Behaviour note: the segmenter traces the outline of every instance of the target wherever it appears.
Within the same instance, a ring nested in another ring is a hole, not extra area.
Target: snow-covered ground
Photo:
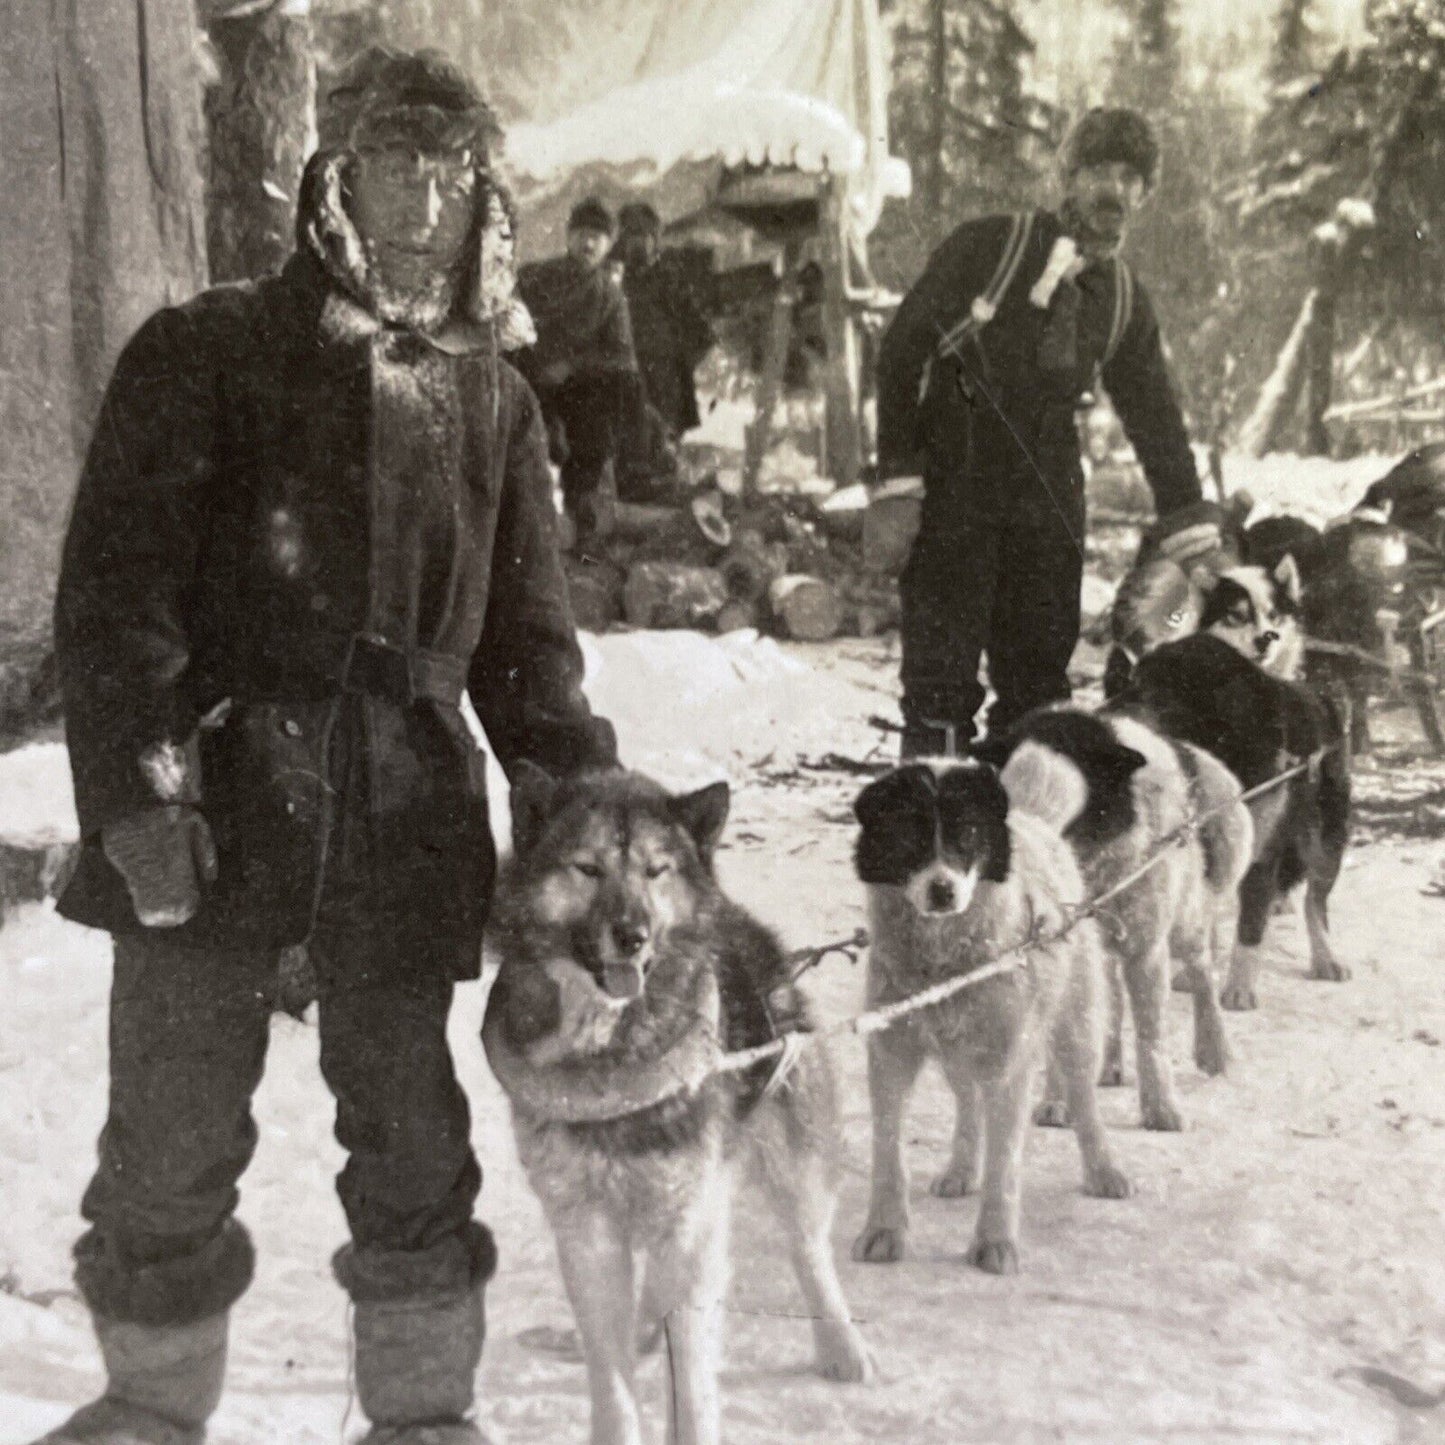
[[[836,1235],[846,1290],[881,1363],[872,1387],[833,1387],[808,1375],[809,1335],[783,1251],[760,1204],[746,1200],[736,1226],[725,1405],[727,1441],[930,1442],[1323,1442],[1344,1445],[1445,1441],[1445,1338],[1445,1006],[1439,967],[1445,899],[1429,891],[1441,854],[1408,799],[1442,795],[1443,771],[1415,761],[1412,719],[1385,719],[1385,765],[1360,786],[1373,809],[1334,895],[1337,947],[1355,975],[1343,986],[1308,982],[1303,927],[1292,917],[1271,926],[1259,1012],[1226,1018],[1239,1062],[1226,1079],[1206,1080],[1189,1065],[1187,1000],[1175,999],[1170,1036],[1189,1127],[1181,1136],[1143,1133],[1132,1088],[1103,1095],[1119,1158],[1139,1187],[1128,1202],[1085,1199],[1071,1137],[1035,1130],[1026,1165],[1022,1274],[989,1278],[961,1263],[977,1205],[931,1198],[926,1181],[945,1155],[952,1117],[943,1085],[925,1080],[908,1124],[915,1218],[913,1258],[892,1267],[854,1265],[846,1256],[866,1206],[869,1123],[861,1046],[841,1049],[849,1165]],[[882,744],[867,717],[895,713],[897,646],[881,640],[789,648],[753,638],[634,633],[587,640],[590,695],[618,724],[626,758],[679,786],[729,776],[736,800],[719,869],[728,888],[797,946],[848,936],[864,917],[850,862],[855,775],[807,766],[830,752],[860,759]],[[109,940],[30,906],[0,930],[0,1445],[28,1441],[97,1389],[101,1376],[83,1311],[72,1290],[68,1253],[104,1107]],[[347,1308],[326,1264],[345,1227],[330,1184],[341,1163],[312,1028],[279,1016],[257,1108],[261,1145],[243,1186],[242,1215],[258,1239],[258,1278],[237,1309],[229,1392],[212,1429],[212,1445],[334,1445],[361,1432],[347,1377]],[[452,1033],[486,1176],[481,1209],[502,1244],[480,1386],[482,1423],[508,1445],[585,1439],[588,1401],[581,1367],[548,1344],[570,1324],[550,1238],[514,1156],[506,1108],[476,1040],[487,980],[460,989]],[[0,757],[0,835],[74,832],[63,756],[55,744]],[[821,1011],[836,1018],[861,1007],[862,965],[833,956],[812,977]],[[1384,465],[1353,479],[1309,473],[1310,493],[1350,500]],[[662,1376],[654,1364],[642,1371],[651,1431],[661,1439]],[[1262,501],[1272,492],[1254,469],[1247,481]]]

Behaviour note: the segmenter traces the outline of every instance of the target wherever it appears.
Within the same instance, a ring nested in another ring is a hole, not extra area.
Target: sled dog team
[[[1162,1033],[1170,986],[1193,995],[1195,1064],[1218,1075],[1230,1059],[1219,1007],[1254,1008],[1258,942],[1277,897],[1303,880],[1315,977],[1344,978],[1329,946],[1325,904],[1344,849],[1349,783],[1331,714],[1307,692],[1262,670],[1250,604],[1204,618],[1211,630],[1144,652],[1103,710],[1047,706],[963,758],[915,758],[871,782],[857,798],[856,872],[867,892],[871,938],[867,1007],[896,1003],[1020,949],[1022,963],[868,1035],[873,1144],[871,1197],[853,1259],[891,1264],[907,1254],[909,1200],[903,1116],[923,1061],[937,1060],[957,1100],[952,1152],[930,1187],[938,1197],[981,1196],[968,1261],[993,1274],[1017,1271],[1024,1148],[1030,1121],[1075,1129],[1087,1194],[1117,1200],[1131,1193],[1098,1115],[1095,1084],[1121,1084],[1123,996],[1133,1012],[1142,1126],[1160,1131],[1183,1128]],[[842,1144],[828,1039],[815,1037],[736,1074],[715,1071],[719,1056],[815,1027],[775,936],[721,893],[711,866],[730,802],[726,783],[675,797],[634,772],[589,773],[560,782],[525,768],[514,785],[514,857],[502,877],[492,932],[500,963],[482,1034],[490,1062],[511,1103],[519,1156],[552,1227],[587,1366],[597,1445],[641,1442],[634,1376],[638,1356],[666,1345],[673,1441],[719,1440],[719,1372],[733,1175],[757,1175],[775,1203],[813,1327],[818,1371],[836,1381],[867,1381],[873,1359],[849,1315],[830,1247]],[[1230,583],[1248,597],[1259,579],[1240,575]],[[1108,893],[1097,918],[1086,904]]]

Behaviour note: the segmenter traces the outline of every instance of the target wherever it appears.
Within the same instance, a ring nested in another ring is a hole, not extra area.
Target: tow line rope
[[[801,1054],[804,1044],[851,1034],[862,1038],[881,1031],[917,1013],[950,1000],[967,989],[1012,972],[1025,965],[1031,952],[1061,942],[1082,922],[1097,915],[1105,905],[1143,877],[1162,861],[1169,849],[1188,840],[1208,820],[1242,802],[1246,803],[1319,766],[1325,755],[1341,746],[1336,742],[1270,778],[1189,819],[1166,835],[1147,859],[1118,882],[1068,912],[1067,922],[1050,935],[1035,935],[987,959],[978,967],[910,995],[809,1032],[789,1032],[754,1047],[722,1054],[711,1069],[710,1076],[737,1074],[775,1057],[781,1059],[767,1085],[768,1096],[782,1087]]]

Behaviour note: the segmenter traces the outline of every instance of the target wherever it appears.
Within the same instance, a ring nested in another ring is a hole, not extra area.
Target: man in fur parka
[[[110,1381],[103,1397],[45,1439],[59,1445],[194,1445],[221,1395],[229,1310],[251,1280],[253,1245],[233,1210],[257,1138],[250,1102],[262,1072],[281,949],[306,941],[318,976],[321,1069],[337,1101],[336,1133],[349,1156],[337,1182],[352,1237],[333,1264],[354,1305],[355,1384],[375,1445],[481,1441],[468,1416],[484,1333],[483,1288],[496,1262],[492,1236],[472,1215],[481,1180],[444,1030],[456,981],[475,977],[494,866],[481,754],[460,709],[467,692],[505,770],[526,759],[556,773],[616,763],[613,730],[589,712],[561,564],[543,428],[535,396],[499,352],[525,338],[525,313],[512,302],[510,213],[488,164],[499,131],[466,77],[439,57],[372,50],[347,70],[322,111],[322,146],[304,175],[296,253],[276,278],[211,291],[150,318],[120,356],[78,489],[63,558],[55,622],[83,850],[61,911],[114,933],[109,1113],[82,1211],[90,1227],[76,1248],[77,1282],[94,1318]]]
[[[1128,109],[1094,109],[1082,115],[1059,155],[1063,200],[1058,210],[988,216],[962,224],[937,248],[882,339],[877,371],[879,477],[923,479],[922,522],[901,580],[904,756],[965,748],[985,694],[977,676],[982,653],[996,697],[987,722],[991,733],[1004,729],[1035,706],[1069,697],[1067,667],[1079,635],[1085,503],[1075,412],[1084,393],[1102,382],[1141,461],[1160,516],[1156,542],[1179,560],[1218,547],[1218,516],[1202,501],[1200,484],[1152,304],[1117,253],[1131,219],[1156,181],[1158,143],[1146,118]]]

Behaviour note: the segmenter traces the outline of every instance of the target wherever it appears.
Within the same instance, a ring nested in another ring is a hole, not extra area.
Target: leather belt
[[[468,667],[466,661],[451,655],[422,648],[405,648],[370,634],[358,633],[348,638],[337,680],[343,691],[377,697],[406,707],[420,700],[427,700],[451,707],[458,707],[466,686]]]

